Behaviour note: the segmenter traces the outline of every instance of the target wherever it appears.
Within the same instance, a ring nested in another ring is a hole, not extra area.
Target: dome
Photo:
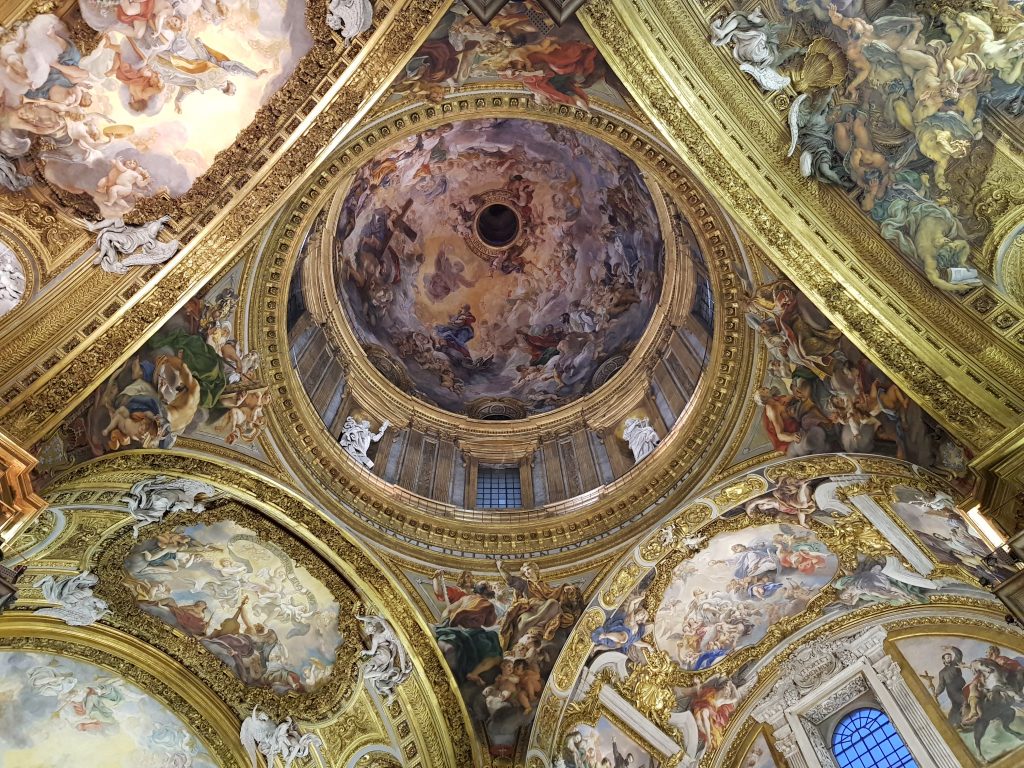
[[[360,168],[345,196],[333,228],[332,259],[336,296],[358,341],[376,365],[408,383],[409,394],[449,412],[472,415],[488,414],[487,405],[501,401],[500,417],[525,416],[558,408],[592,392],[615,371],[641,338],[654,312],[662,287],[664,248],[654,201],[638,166],[616,149],[595,138],[560,125],[523,119],[477,119],[442,125],[409,137]]]

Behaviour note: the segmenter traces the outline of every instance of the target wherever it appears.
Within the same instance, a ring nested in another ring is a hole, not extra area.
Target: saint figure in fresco
[[[455,362],[472,362],[472,354],[467,345],[475,336],[474,325],[477,319],[473,313],[469,304],[464,304],[454,316],[446,323],[435,326],[435,335],[438,341],[439,349]]]
[[[517,329],[516,334],[526,346],[531,355],[529,366],[544,366],[553,358],[560,354],[558,347],[559,343],[565,338],[565,333],[560,330],[556,330],[552,324],[547,324],[541,334],[532,334],[523,329]]]
[[[303,690],[303,682],[295,673],[274,665],[272,657],[279,649],[278,635],[273,629],[253,620],[247,608],[248,597],[244,595],[235,614],[222,622],[210,635],[202,640],[203,645],[228,663],[243,682],[250,685],[269,686],[279,683],[289,689]]]

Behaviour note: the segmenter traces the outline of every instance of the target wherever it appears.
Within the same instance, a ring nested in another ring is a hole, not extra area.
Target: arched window
[[[904,742],[885,713],[875,708],[859,708],[844,716],[837,725],[832,737],[832,751],[840,768],[918,768]]]

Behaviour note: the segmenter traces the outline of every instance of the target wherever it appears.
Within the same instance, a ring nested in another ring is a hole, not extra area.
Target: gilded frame
[[[99,552],[94,569],[100,580],[94,591],[110,605],[111,613],[104,619],[114,627],[133,633],[195,672],[225,701],[239,711],[254,704],[279,720],[290,714],[309,721],[318,721],[340,708],[353,696],[359,680],[358,658],[360,647],[345,639],[362,637],[355,615],[363,610],[359,596],[337,571],[285,530],[255,511],[233,500],[211,506],[203,513],[176,513],[141,530],[138,542],[131,535],[131,526],[123,524],[102,540],[94,550]],[[246,685],[217,657],[196,640],[142,610],[123,580],[128,575],[124,568],[125,559],[135,545],[156,535],[203,523],[209,524],[229,520],[255,533],[263,540],[271,543],[328,588],[339,605],[338,629],[342,637],[331,672],[313,692],[279,695],[266,688]]]

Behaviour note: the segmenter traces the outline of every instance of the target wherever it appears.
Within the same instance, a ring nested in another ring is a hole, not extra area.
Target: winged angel
[[[136,521],[133,527],[133,537],[137,538],[140,529],[148,524],[160,522],[167,514],[183,511],[203,512],[205,508],[202,500],[215,495],[217,490],[205,482],[186,478],[172,478],[165,476],[159,476],[140,481],[134,484],[127,495],[122,500],[126,503],[128,511]]]
[[[371,640],[371,647],[361,653],[365,661],[363,671],[364,679],[373,685],[377,693],[388,700],[392,698],[398,685],[411,675],[413,668],[412,662],[387,619],[377,616],[358,616]]]
[[[35,582],[35,586],[41,588],[45,600],[58,606],[38,609],[35,613],[60,619],[72,626],[87,626],[93,624],[109,612],[106,602],[92,594],[92,589],[98,582],[98,577],[87,571],[80,574],[57,579],[52,574]]]
[[[315,734],[301,734],[290,716],[279,724],[273,722],[267,714],[259,711],[254,707],[252,714],[243,721],[240,731],[240,740],[250,759],[252,768],[258,768],[258,754],[265,755],[267,766],[272,766],[277,756],[283,760],[286,768],[290,768],[295,759],[308,757],[311,748],[322,746],[322,740]]]

